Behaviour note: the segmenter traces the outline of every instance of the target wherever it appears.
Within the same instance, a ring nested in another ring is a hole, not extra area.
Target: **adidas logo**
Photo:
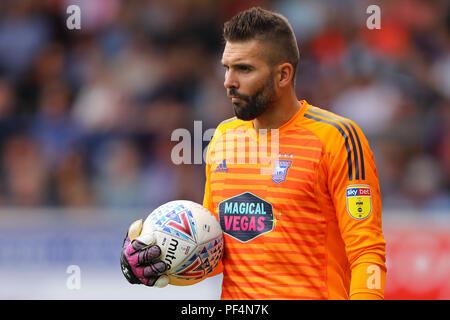
[[[228,169],[226,165],[226,161],[224,160],[223,159],[222,163],[221,163],[216,167],[215,171],[216,173],[219,172],[228,172]]]

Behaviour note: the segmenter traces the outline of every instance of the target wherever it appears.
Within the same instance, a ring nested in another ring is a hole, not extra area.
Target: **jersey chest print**
[[[271,204],[249,192],[246,192],[223,201],[219,205],[219,214],[221,227],[225,234],[227,234],[241,242],[247,242],[261,235],[273,230],[273,209]]]

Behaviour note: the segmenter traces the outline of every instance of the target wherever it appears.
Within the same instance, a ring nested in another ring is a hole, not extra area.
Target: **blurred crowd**
[[[0,5],[0,207],[65,207],[152,208],[170,200],[186,198],[200,203],[203,197],[204,165],[175,165],[171,160],[171,149],[179,142],[171,140],[171,133],[177,128],[186,128],[193,133],[193,120],[202,120],[203,130],[216,127],[219,122],[234,115],[223,85],[224,70],[220,63],[223,48],[222,31],[223,23],[239,11],[256,5],[282,13],[290,20],[298,39],[300,58],[296,90],[299,98],[352,119],[362,128],[370,142],[377,163],[384,208],[400,209],[439,210],[450,213],[450,3],[445,0],[400,0],[390,1],[338,0],[281,0],[275,1],[227,0],[1,0]],[[373,3],[381,7],[381,30],[368,30],[366,8]],[[66,24],[68,17],[67,6],[77,4],[81,10],[81,30],[69,30]]]

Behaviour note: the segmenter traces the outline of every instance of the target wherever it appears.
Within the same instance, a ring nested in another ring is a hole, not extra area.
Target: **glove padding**
[[[148,286],[163,287],[167,286],[169,281],[167,275],[163,274],[167,269],[167,265],[162,261],[153,261],[161,255],[160,247],[154,244],[156,240],[151,234],[141,235],[142,227],[142,219],[134,222],[130,227],[124,241],[120,260],[122,272],[127,280],[133,284],[143,284]]]

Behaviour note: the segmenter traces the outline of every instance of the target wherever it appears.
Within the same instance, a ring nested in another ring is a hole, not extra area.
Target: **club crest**
[[[286,177],[289,169],[292,163],[292,161],[288,160],[277,160],[275,164],[274,169],[272,176],[272,181],[278,184],[286,180]]]

